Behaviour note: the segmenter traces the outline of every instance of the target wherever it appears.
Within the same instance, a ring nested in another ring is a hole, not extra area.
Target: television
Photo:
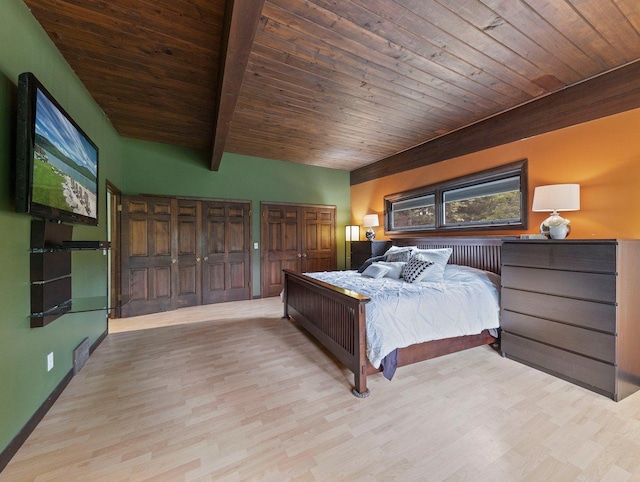
[[[31,72],[19,75],[18,89],[15,188],[16,211],[53,221],[94,225],[98,225],[98,148],[89,137],[75,122]]]

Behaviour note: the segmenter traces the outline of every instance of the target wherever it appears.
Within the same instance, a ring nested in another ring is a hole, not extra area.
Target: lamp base
[[[554,212],[540,224],[540,233],[548,238],[555,239],[565,239],[571,232],[570,221],[562,217],[556,212]]]
[[[375,239],[375,234],[374,230],[370,227],[369,227],[366,232],[365,235],[367,239],[367,240],[372,241]]]

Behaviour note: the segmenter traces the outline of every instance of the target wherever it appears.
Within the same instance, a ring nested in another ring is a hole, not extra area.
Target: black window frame
[[[501,166],[445,181],[385,196],[384,201],[384,221],[385,235],[396,235],[430,233],[442,233],[458,231],[505,230],[528,230],[528,179],[527,158]],[[444,193],[452,190],[469,187],[504,179],[519,176],[520,202],[520,219],[509,222],[502,221],[483,223],[478,222],[455,224],[444,224]],[[394,203],[406,201],[428,195],[434,195],[435,223],[433,227],[429,227],[401,229],[393,229],[391,213]]]

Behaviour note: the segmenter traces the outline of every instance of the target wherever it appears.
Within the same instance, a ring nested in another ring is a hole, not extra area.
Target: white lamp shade
[[[375,227],[379,226],[379,219],[377,214],[368,214],[364,216],[363,217],[363,226],[368,227]]]
[[[536,212],[571,211],[575,211],[580,210],[580,184],[557,184],[553,185],[539,186],[535,188],[533,202],[532,211]]]
[[[356,225],[348,225],[346,226],[345,237],[345,241],[349,242],[354,241],[359,241],[360,237],[360,226]]]

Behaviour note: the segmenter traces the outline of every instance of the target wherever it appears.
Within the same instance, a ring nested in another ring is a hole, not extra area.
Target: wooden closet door
[[[178,307],[184,307],[202,304],[202,269],[202,257],[201,205],[200,201],[180,199],[177,202],[177,260],[176,267],[177,275],[176,294]]]
[[[336,206],[296,205],[262,203],[261,208],[261,237],[262,249],[261,272],[261,296],[266,297],[279,295],[284,285],[283,269],[290,269],[300,272],[335,270],[337,266],[336,253],[335,226]]]
[[[251,265],[250,204],[246,202],[216,201],[203,201],[202,205],[203,241],[203,259],[202,263],[203,277],[203,303],[211,303],[251,299]]]
[[[175,213],[177,206],[176,200],[164,198],[122,196],[121,234],[122,266],[121,272],[123,292],[130,300],[122,306],[122,316],[132,316],[175,309],[176,301],[173,288],[176,282],[177,271],[174,267],[177,263],[176,255],[175,228]]]
[[[261,238],[262,250],[261,273],[261,297],[277,296],[282,291],[284,283],[283,268],[299,271],[302,269],[301,239],[301,231],[300,227],[301,217],[299,206],[295,205],[261,204]]]
[[[336,208],[328,206],[326,207],[307,207],[303,208],[303,222],[302,269],[303,272],[311,272],[335,270],[337,265],[336,252],[335,225],[335,218]]]

